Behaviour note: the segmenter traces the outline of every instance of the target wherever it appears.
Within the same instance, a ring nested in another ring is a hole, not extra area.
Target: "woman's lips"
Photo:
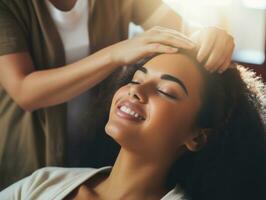
[[[145,120],[145,116],[143,111],[141,107],[135,103],[132,102],[128,100],[125,100],[118,104],[116,111],[116,114],[120,117],[125,119],[134,121],[138,122],[143,121]]]

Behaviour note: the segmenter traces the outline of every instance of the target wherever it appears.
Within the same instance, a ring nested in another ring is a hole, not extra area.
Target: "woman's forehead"
[[[178,54],[162,54],[155,57],[148,61],[143,67],[147,69],[148,73],[155,74],[169,74],[173,76],[176,76],[181,78],[180,76],[184,77],[184,78],[190,75],[194,74],[193,76],[197,75],[201,76],[199,72],[198,67],[194,61],[188,56],[184,54],[180,54],[176,53]]]
[[[162,54],[160,55],[155,57],[150,60],[143,66],[147,72],[145,73],[150,77],[152,77],[159,78],[164,75],[169,75],[174,77],[177,79],[181,80],[189,92],[190,93],[189,97],[199,97],[201,92],[203,88],[203,76],[201,71],[197,63],[188,56],[184,54]]]

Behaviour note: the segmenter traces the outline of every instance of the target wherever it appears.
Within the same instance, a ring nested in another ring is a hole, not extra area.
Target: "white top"
[[[49,0],[45,0],[47,7],[56,26],[63,43],[66,59],[66,63],[68,64],[78,60],[85,57],[89,55],[89,43],[88,22],[88,15],[89,17],[88,10],[88,0],[77,0],[73,8],[68,11],[64,11],[60,10],[53,5]]]
[[[38,170],[28,177],[23,179],[7,188],[0,193],[0,199],[3,200],[61,200],[67,196],[79,186],[97,174],[103,172],[110,171],[112,167],[108,166],[97,169],[89,168],[66,168],[48,167]],[[161,200],[182,200],[184,195],[177,186],[167,193]]]
[[[46,5],[51,16],[55,24],[62,41],[64,49],[66,61],[66,64],[69,64],[88,56],[90,52],[89,47],[90,44],[89,39],[89,28],[88,24],[89,16],[89,5],[88,0],[77,0],[74,6],[71,10],[67,11],[63,11],[55,7],[49,0],[45,0]],[[84,155],[81,151],[85,140],[83,139],[84,135],[88,135],[88,127],[81,127],[82,121],[88,112],[89,98],[89,94],[90,93],[86,92],[74,98],[67,103],[67,144],[67,162],[69,166],[74,167],[79,165],[79,160],[76,161],[76,155]]]

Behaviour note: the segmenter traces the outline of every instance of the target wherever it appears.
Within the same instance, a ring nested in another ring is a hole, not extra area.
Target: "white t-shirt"
[[[55,7],[49,0],[45,0],[46,5],[51,16],[55,24],[62,41],[64,49],[66,61],[66,64],[69,64],[88,56],[90,52],[89,48],[90,44],[89,39],[89,29],[88,25],[89,15],[89,5],[88,0],[77,0],[74,6],[71,10],[67,11],[63,11]],[[75,155],[82,155],[85,154],[81,152],[83,146],[86,146],[86,140],[85,136],[89,136],[88,132],[88,128],[84,125],[84,120],[86,115],[88,111],[89,99],[89,94],[90,93],[86,92],[74,98],[67,103],[67,147],[67,162],[69,166],[73,167],[79,165],[80,160],[74,160],[78,157]]]
[[[62,200],[67,196],[79,186],[97,174],[103,172],[110,171],[112,167],[108,166],[97,169],[89,168],[66,168],[48,167],[38,170],[28,177],[23,179],[7,188],[0,193],[0,199],[3,200]],[[167,193],[161,200],[184,200],[183,194],[177,185],[176,187]]]
[[[55,7],[49,0],[45,0],[48,10],[56,26],[62,41],[64,47],[66,59],[66,63],[69,64],[74,62],[89,55],[89,44],[88,21],[89,16],[88,11],[89,6],[88,4],[88,0],[77,0],[74,6],[71,10],[67,11],[63,11]]]

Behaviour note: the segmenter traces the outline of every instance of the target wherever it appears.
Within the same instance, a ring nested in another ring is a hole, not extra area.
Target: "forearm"
[[[69,65],[59,68],[41,71],[36,71],[31,73],[24,78],[20,85],[18,97],[22,98],[18,100],[23,106],[25,108],[30,111],[40,108],[46,107],[58,104],[65,102],[78,95],[91,88],[103,80],[117,68],[117,64],[112,61],[109,54],[105,49],[79,61]]]

